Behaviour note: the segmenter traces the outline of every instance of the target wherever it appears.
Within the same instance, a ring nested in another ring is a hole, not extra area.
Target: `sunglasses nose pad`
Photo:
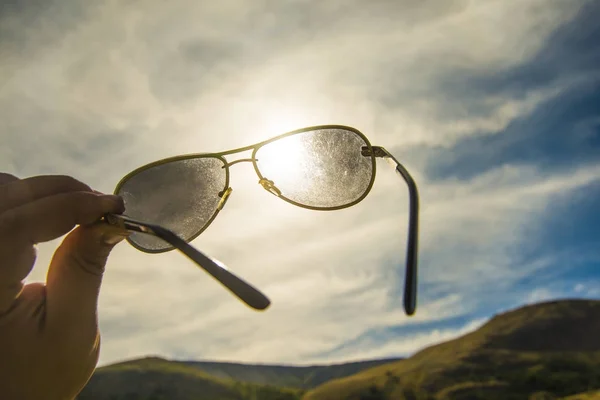
[[[224,207],[233,189],[230,187],[226,189],[226,190],[219,193],[219,197],[221,197],[221,199],[218,204],[217,208],[218,210],[222,210]]]
[[[276,186],[273,181],[269,180],[265,178],[259,179],[259,183],[264,189],[277,196],[281,196],[281,192]]]

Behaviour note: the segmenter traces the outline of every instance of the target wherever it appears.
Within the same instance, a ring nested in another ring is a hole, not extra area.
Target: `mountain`
[[[184,362],[152,358],[128,361],[98,369],[77,400],[365,400],[524,400],[600,400],[600,301],[584,300],[562,300],[531,305],[497,315],[479,329],[456,339],[427,348],[404,360],[392,359],[324,366],[301,367],[188,361]]]
[[[527,306],[495,316],[478,330],[451,341],[430,347],[407,359],[373,368],[346,378],[330,381],[306,393],[302,400],[340,400],[419,399],[470,400],[553,399],[600,388],[600,301],[582,300],[562,300]]]
[[[249,400],[260,399],[293,400],[300,399],[305,389],[309,389],[332,379],[346,377],[369,368],[400,360],[390,359],[355,362],[332,365],[300,366],[256,365],[216,362],[180,361],[170,361],[155,357],[139,359],[123,362],[98,369],[82,393],[78,396],[78,400],[198,400],[202,399]]]
[[[238,382],[226,379],[220,379],[209,375],[194,367],[178,362],[169,361],[157,358],[146,358],[99,368],[76,400],[253,400],[299,400],[303,392],[296,389],[281,388],[273,386]]]
[[[306,389],[313,388],[330,380],[349,376],[364,370],[384,364],[401,360],[398,358],[353,362],[339,364],[304,366],[255,365],[215,362],[185,362],[184,364],[194,367],[212,376],[225,379],[232,379],[238,381],[261,384],[267,384],[279,386]]]

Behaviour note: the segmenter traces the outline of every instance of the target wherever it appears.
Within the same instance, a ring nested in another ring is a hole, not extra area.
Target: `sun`
[[[300,183],[303,172],[303,168],[306,163],[307,154],[307,149],[303,141],[303,135],[292,135],[272,142],[262,147],[257,153],[257,161],[262,174],[264,178],[274,180],[275,186],[284,187],[291,185]]]

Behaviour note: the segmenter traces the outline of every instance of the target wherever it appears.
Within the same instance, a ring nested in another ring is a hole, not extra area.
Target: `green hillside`
[[[331,379],[345,377],[369,368],[399,360],[395,359],[368,361],[322,366],[296,366],[254,365],[213,362],[188,362],[170,361],[154,357],[128,361],[99,368],[77,400],[197,400],[201,399],[270,400],[295,400],[300,398],[306,388],[312,388]]]
[[[259,364],[255,365],[215,362],[185,362],[186,365],[193,366],[215,377],[253,383],[273,385],[306,389],[313,388],[330,380],[349,376],[364,370],[399,360],[399,359],[389,359],[353,362],[340,364],[305,366],[289,366],[267,365]]]
[[[457,339],[425,349],[408,359],[370,369],[347,378],[333,380],[307,393],[302,400],[316,400],[443,399],[496,400],[527,399],[534,396],[540,399],[565,396],[600,388],[600,301],[576,300],[564,300],[528,306],[496,316],[478,330]]]
[[[594,392],[590,392],[573,395],[562,399],[560,400],[600,400],[600,391],[592,391]]]
[[[299,400],[302,394],[301,390],[283,388],[272,386],[238,382],[226,379],[220,379],[209,375],[192,366],[155,358],[148,358],[114,365],[98,369],[86,387],[76,400],[264,400]]]

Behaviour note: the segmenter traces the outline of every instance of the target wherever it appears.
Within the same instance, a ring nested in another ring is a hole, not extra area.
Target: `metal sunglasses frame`
[[[358,204],[371,192],[376,176],[376,158],[382,158],[393,162],[397,173],[402,177],[408,186],[409,196],[409,219],[403,304],[406,315],[412,315],[416,312],[417,290],[417,283],[419,216],[419,197],[416,183],[405,167],[383,147],[373,146],[364,134],[355,128],[342,125],[318,125],[291,131],[252,145],[216,153],[197,153],[166,158],[137,168],[122,178],[115,188],[116,195],[130,178],[145,170],[175,161],[203,158],[218,158],[223,164],[226,175],[224,188],[219,194],[221,200],[210,219],[193,235],[185,240],[165,228],[119,215],[107,215],[104,219],[108,224],[116,225],[128,230],[157,236],[173,246],[162,249],[145,249],[128,238],[128,242],[135,248],[145,253],[163,253],[177,248],[203,269],[211,275],[252,308],[262,310],[267,308],[270,302],[264,294],[227,270],[223,264],[207,256],[188,244],[208,228],[223,208],[232,190],[229,186],[230,176],[229,167],[240,162],[251,162],[263,188],[285,201],[296,206],[311,210],[324,211],[344,209]],[[345,130],[354,133],[364,141],[365,145],[361,149],[361,154],[372,159],[372,176],[367,188],[359,198],[347,204],[331,207],[318,207],[301,204],[285,197],[270,180],[262,175],[257,164],[256,154],[263,146],[284,138],[302,133],[329,129]],[[252,150],[251,158],[244,158],[228,162],[225,156],[239,153]]]

